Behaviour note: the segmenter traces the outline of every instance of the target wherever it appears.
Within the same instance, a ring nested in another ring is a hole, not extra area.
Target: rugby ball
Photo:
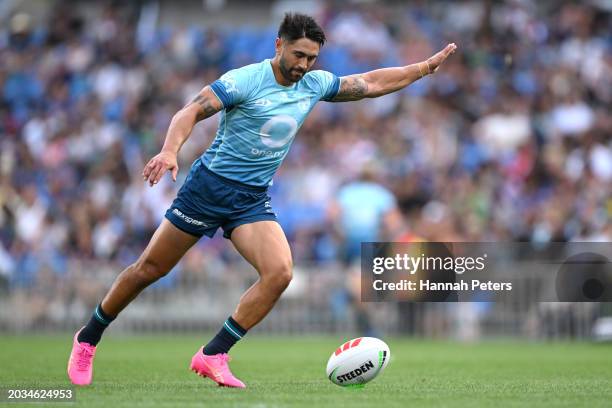
[[[328,379],[339,386],[351,386],[364,384],[372,380],[381,373],[388,363],[390,356],[390,350],[387,344],[383,341],[377,338],[369,337],[360,337],[344,343],[334,351],[328,361],[326,371]]]

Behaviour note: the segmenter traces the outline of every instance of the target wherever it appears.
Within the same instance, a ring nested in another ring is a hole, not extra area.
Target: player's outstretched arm
[[[425,76],[436,72],[439,67],[457,48],[455,44],[451,43],[442,50],[426,60],[418,63],[402,67],[386,68],[376,70],[365,73],[341,77],[340,89],[337,94],[331,101],[336,102],[354,101],[366,98],[372,98],[377,97],[400,90],[417,80]]]
[[[161,152],[150,160],[145,167],[142,174],[145,181],[149,181],[150,186],[156,184],[167,170],[171,171],[173,181],[176,181],[178,170],[177,156],[180,149],[190,135],[196,123],[213,115],[223,109],[223,105],[210,88],[210,86],[205,86],[195,98],[173,116]]]

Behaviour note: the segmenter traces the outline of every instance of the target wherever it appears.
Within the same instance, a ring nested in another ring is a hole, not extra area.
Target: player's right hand
[[[179,168],[178,169],[177,155],[166,151],[162,151],[151,159],[146,165],[142,174],[145,182],[148,181],[151,186],[158,183],[162,176],[167,170],[171,171],[173,181],[176,181]]]
[[[446,47],[428,59],[427,60],[427,64],[429,69],[429,73],[432,74],[436,72],[441,64],[452,54],[454,53],[457,48],[456,43],[449,43]]]

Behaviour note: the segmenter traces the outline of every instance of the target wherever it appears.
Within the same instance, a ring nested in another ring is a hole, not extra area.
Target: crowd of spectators
[[[611,10],[602,9],[605,2],[542,2],[513,0],[502,2],[415,2],[410,5],[361,4],[320,6],[315,13],[329,37],[316,67],[343,75],[423,60],[452,40],[460,48],[435,75],[416,82],[402,92],[375,99],[343,104],[320,103],[304,124],[271,187],[272,203],[291,243],[296,262],[330,263],[342,257],[344,234],[340,213],[330,210],[343,186],[356,180],[366,169],[371,179],[394,196],[398,217],[381,231],[376,238],[391,240],[407,231],[431,240],[478,241],[526,241],[612,240],[612,55]],[[71,275],[88,260],[103,261],[117,272],[137,258],[161,220],[192,163],[213,139],[218,119],[214,117],[199,124],[179,155],[180,175],[176,184],[167,177],[153,189],[144,184],[140,173],[147,160],[159,151],[172,115],[208,83],[227,70],[272,56],[277,20],[268,27],[157,26],[134,6],[110,3],[88,17],[60,1],[41,25],[26,13],[8,13],[0,27],[0,276],[13,287],[30,287],[43,271],[57,279]],[[213,240],[203,239],[178,268],[182,274],[195,273],[237,256],[218,234]]]

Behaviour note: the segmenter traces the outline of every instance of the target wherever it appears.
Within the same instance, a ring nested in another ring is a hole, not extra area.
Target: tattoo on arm
[[[190,102],[199,105],[199,111],[197,117],[198,120],[202,120],[207,118],[213,115],[219,111],[212,103],[209,97],[200,93]]]
[[[368,93],[368,85],[366,81],[362,75],[353,75],[349,76],[341,77],[341,83],[340,88],[336,96],[332,100],[332,102],[336,102],[353,101],[359,100],[367,97]]]
[[[200,121],[207,118],[212,116],[224,108],[221,102],[213,92],[209,86],[205,86],[199,93],[195,98],[186,105],[183,109],[185,109],[193,105],[197,107],[197,113],[196,120]]]

